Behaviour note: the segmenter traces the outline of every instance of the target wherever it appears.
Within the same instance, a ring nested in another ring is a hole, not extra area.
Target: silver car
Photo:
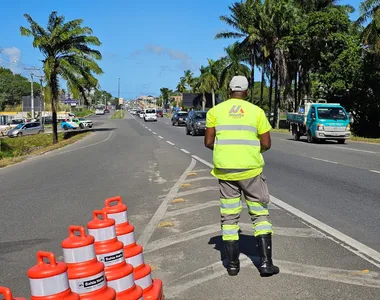
[[[20,124],[18,125],[14,128],[8,131],[8,137],[20,137],[26,135],[30,135],[44,133],[44,127],[38,122],[30,122],[32,123]]]

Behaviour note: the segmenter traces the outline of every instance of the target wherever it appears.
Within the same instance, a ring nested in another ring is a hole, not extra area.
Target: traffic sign
[[[123,98],[119,98],[119,103],[120,105],[123,104],[124,100],[123,102]]]

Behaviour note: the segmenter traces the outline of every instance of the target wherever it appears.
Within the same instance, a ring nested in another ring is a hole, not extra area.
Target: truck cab
[[[341,105],[337,104],[317,103],[319,104],[313,104],[309,110],[306,121],[306,126],[307,132],[308,142],[314,142],[322,140],[337,140],[338,143],[344,144],[346,139],[350,138],[350,119],[346,111]]]
[[[307,141],[310,143],[327,140],[336,140],[339,144],[344,144],[346,139],[350,139],[350,118],[345,109],[338,103],[329,103],[325,100],[320,99],[317,101],[306,100],[304,106],[300,106],[297,113],[287,113],[287,120],[289,123],[289,129],[292,133],[295,140],[299,140],[301,136],[307,136]]]

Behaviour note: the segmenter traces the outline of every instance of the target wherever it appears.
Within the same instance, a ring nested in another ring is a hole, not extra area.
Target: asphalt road
[[[264,154],[266,165],[264,171],[267,177],[271,195],[278,198],[325,223],[368,246],[380,251],[380,145],[351,142],[341,145],[332,142],[323,144],[309,144],[304,141],[295,142],[290,135],[278,133],[272,133],[272,149]],[[160,118],[157,123],[146,123],[147,127],[165,140],[190,153],[212,163],[212,152],[204,147],[202,136],[186,136],[184,127],[171,126],[170,120],[166,118]]]
[[[202,137],[185,136],[184,128],[172,127],[166,117],[154,123],[145,123],[126,115],[126,120],[110,120],[110,115],[91,117],[103,123],[91,135],[76,143],[61,149],[0,170],[1,194],[0,224],[2,231],[0,238],[0,285],[10,286],[16,295],[29,297],[29,290],[26,270],[35,263],[35,253],[39,250],[53,251],[62,260],[60,244],[67,235],[68,225],[87,225],[93,210],[101,208],[105,198],[121,194],[128,206],[128,218],[135,227],[135,235],[146,250],[146,261],[154,266],[154,275],[162,279],[165,285],[167,299],[252,299],[254,293],[258,298],[291,300],[298,299],[378,299],[380,276],[379,269],[346,246],[305,225],[302,220],[275,206],[270,208],[277,234],[275,238],[275,259],[283,270],[283,274],[267,280],[261,279],[253,269],[249,258],[256,256],[250,235],[242,235],[243,270],[241,275],[233,279],[227,276],[219,260],[223,252],[220,242],[217,183],[209,174],[208,166],[212,161],[211,152],[203,147]],[[337,145],[320,145],[322,150],[314,149],[309,145],[287,141],[286,136],[273,134],[273,149],[264,155],[267,162],[266,171],[272,195],[294,206],[373,248],[379,250],[378,232],[379,226],[379,185],[380,174],[370,172],[366,165],[377,168],[376,163],[368,164],[368,156],[378,160],[380,151],[375,145],[349,144],[333,150]],[[243,232],[250,233],[249,221],[247,216],[242,220]],[[170,221],[168,227],[156,225],[161,220]],[[177,197],[180,203],[170,202]],[[355,154],[363,158],[354,160]],[[197,176],[191,178],[190,171]],[[320,161],[315,158],[331,161]]]

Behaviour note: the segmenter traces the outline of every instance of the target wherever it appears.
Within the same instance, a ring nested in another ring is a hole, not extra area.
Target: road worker
[[[206,132],[204,142],[205,146],[213,151],[213,158],[214,168],[211,173],[219,180],[220,194],[220,204],[222,237],[228,260],[227,271],[230,276],[236,276],[240,270],[239,253],[239,221],[242,208],[241,196],[244,195],[253,224],[253,233],[257,242],[260,258],[259,273],[264,277],[279,274],[279,268],[272,263],[272,237],[273,233],[272,224],[269,218],[268,204],[270,199],[266,178],[263,174],[264,161],[262,153],[270,149],[271,145],[270,130],[272,129],[263,110],[257,106],[245,100],[248,93],[248,79],[243,76],[234,76],[229,85],[230,99],[219,104],[208,111],[206,119]]]

